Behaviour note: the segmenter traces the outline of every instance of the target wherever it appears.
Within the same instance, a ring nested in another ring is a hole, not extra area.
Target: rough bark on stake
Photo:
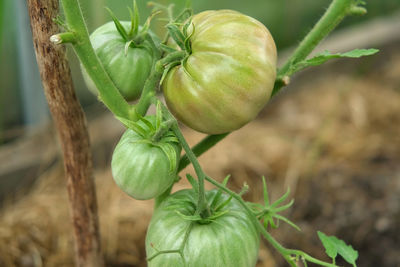
[[[50,36],[59,32],[60,30],[57,24],[52,21],[57,17],[59,10],[59,0],[27,0],[31,24],[34,46],[45,93],[58,133],[63,153],[68,192],[75,236],[76,252],[76,261],[78,266],[91,267],[100,267],[104,265],[101,253],[96,198],[93,176],[91,157],[85,116],[75,94],[72,82],[69,66],[67,61],[64,47],[53,45],[49,40]]]

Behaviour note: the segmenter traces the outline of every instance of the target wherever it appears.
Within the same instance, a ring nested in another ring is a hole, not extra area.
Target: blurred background
[[[206,171],[218,180],[232,173],[231,188],[238,190],[245,181],[250,185],[250,191],[246,196],[247,200],[260,201],[260,176],[265,175],[272,191],[272,198],[278,198],[289,186],[296,203],[285,215],[300,225],[303,231],[299,233],[283,225],[272,233],[286,246],[301,249],[323,259],[324,252],[316,234],[317,230],[336,236],[353,245],[360,253],[359,266],[400,267],[400,20],[400,0],[367,0],[368,15],[346,18],[333,34],[318,47],[319,51],[327,49],[333,52],[342,52],[356,48],[378,48],[382,51],[376,56],[354,60],[338,60],[317,68],[307,70],[295,76],[290,86],[270,102],[256,120],[228,137],[200,159]],[[25,0],[0,0],[0,266],[74,266],[65,184],[59,151],[36,65]],[[147,224],[151,216],[152,203],[128,199],[113,183],[109,167],[112,150],[123,131],[122,127],[86,88],[82,79],[78,62],[70,48],[69,55],[76,91],[88,117],[95,167],[103,247],[108,266],[145,266],[144,239]],[[233,9],[258,19],[267,26],[275,40],[281,63],[327,8],[330,1],[300,0],[248,0],[191,1],[195,13],[209,9]],[[128,19],[130,0],[80,0],[90,32],[110,19],[104,7],[108,5],[120,19]],[[263,242],[258,266],[287,266],[272,248]],[[204,136],[183,127],[185,135],[192,145]],[[163,4],[175,4],[176,14],[185,6],[187,0],[157,0]],[[143,23],[150,12],[145,0],[137,0]],[[157,33],[163,33],[162,22],[155,20],[152,29]],[[176,189],[188,186],[182,182],[176,185]]]

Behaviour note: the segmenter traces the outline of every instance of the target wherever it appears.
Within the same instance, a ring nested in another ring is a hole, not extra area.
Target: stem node
[[[61,33],[53,35],[50,37],[50,41],[55,44],[74,43],[78,40],[77,39],[75,33],[71,32],[63,32],[65,33]]]

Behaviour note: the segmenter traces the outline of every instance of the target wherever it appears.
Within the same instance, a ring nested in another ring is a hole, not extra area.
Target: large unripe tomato
[[[198,131],[210,134],[217,134],[236,130],[255,118],[269,99],[273,88],[276,75],[276,66],[277,54],[275,44],[271,35],[265,26],[253,18],[231,10],[220,10],[203,12],[194,16],[192,21],[194,26],[194,32],[190,39],[192,51],[190,55],[184,63],[172,69],[166,77],[162,85],[163,91],[169,108],[176,117],[188,126]]]
[[[146,251],[147,257],[151,259],[148,263],[148,267],[182,267],[186,266],[195,267],[234,267],[254,267],[256,263],[259,249],[260,236],[250,217],[239,203],[233,198],[220,212],[222,215],[205,224],[199,223],[186,218],[195,213],[196,194],[191,190],[181,190],[171,195],[163,201],[161,205],[155,210],[148,229],[146,239]],[[208,203],[212,203],[217,194],[216,189],[205,193]],[[217,207],[229,199],[228,195],[222,194],[213,207]],[[157,251],[176,250],[182,248],[182,254],[176,253],[162,253],[156,256]]]
[[[145,41],[136,47],[131,46],[125,51],[125,46],[127,42],[120,34],[115,26],[114,22],[108,22],[95,30],[90,36],[90,40],[95,52],[109,76],[126,100],[131,101],[139,98],[145,82],[149,75],[152,67],[154,54],[151,46]],[[90,91],[97,94],[97,88],[82,66],[82,71],[84,79]],[[132,22],[125,21],[121,21],[122,26],[128,31]]]
[[[121,138],[113,153],[111,165],[113,178],[118,186],[126,193],[135,199],[144,200],[154,198],[160,195],[164,192],[172,185],[176,178],[176,172],[179,161],[181,148],[178,143],[162,139],[157,142],[151,141],[151,136],[147,136],[138,133],[128,128]],[[138,122],[141,128],[146,129],[147,125],[142,122]],[[156,118],[150,117],[149,121],[154,124]],[[171,132],[166,134],[173,134]]]

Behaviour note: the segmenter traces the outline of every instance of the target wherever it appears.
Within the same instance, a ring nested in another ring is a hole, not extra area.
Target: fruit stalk
[[[275,84],[272,96],[279,92],[282,87],[287,84],[281,82],[284,76],[291,75],[290,71],[290,67],[294,64],[305,59],[315,48],[332,30],[336,28],[339,23],[348,15],[352,14],[355,8],[361,9],[365,10],[361,7],[356,6],[360,2],[356,0],[333,0],[332,2],[324,14],[302,41],[290,57],[278,72],[277,78],[277,82]]]

